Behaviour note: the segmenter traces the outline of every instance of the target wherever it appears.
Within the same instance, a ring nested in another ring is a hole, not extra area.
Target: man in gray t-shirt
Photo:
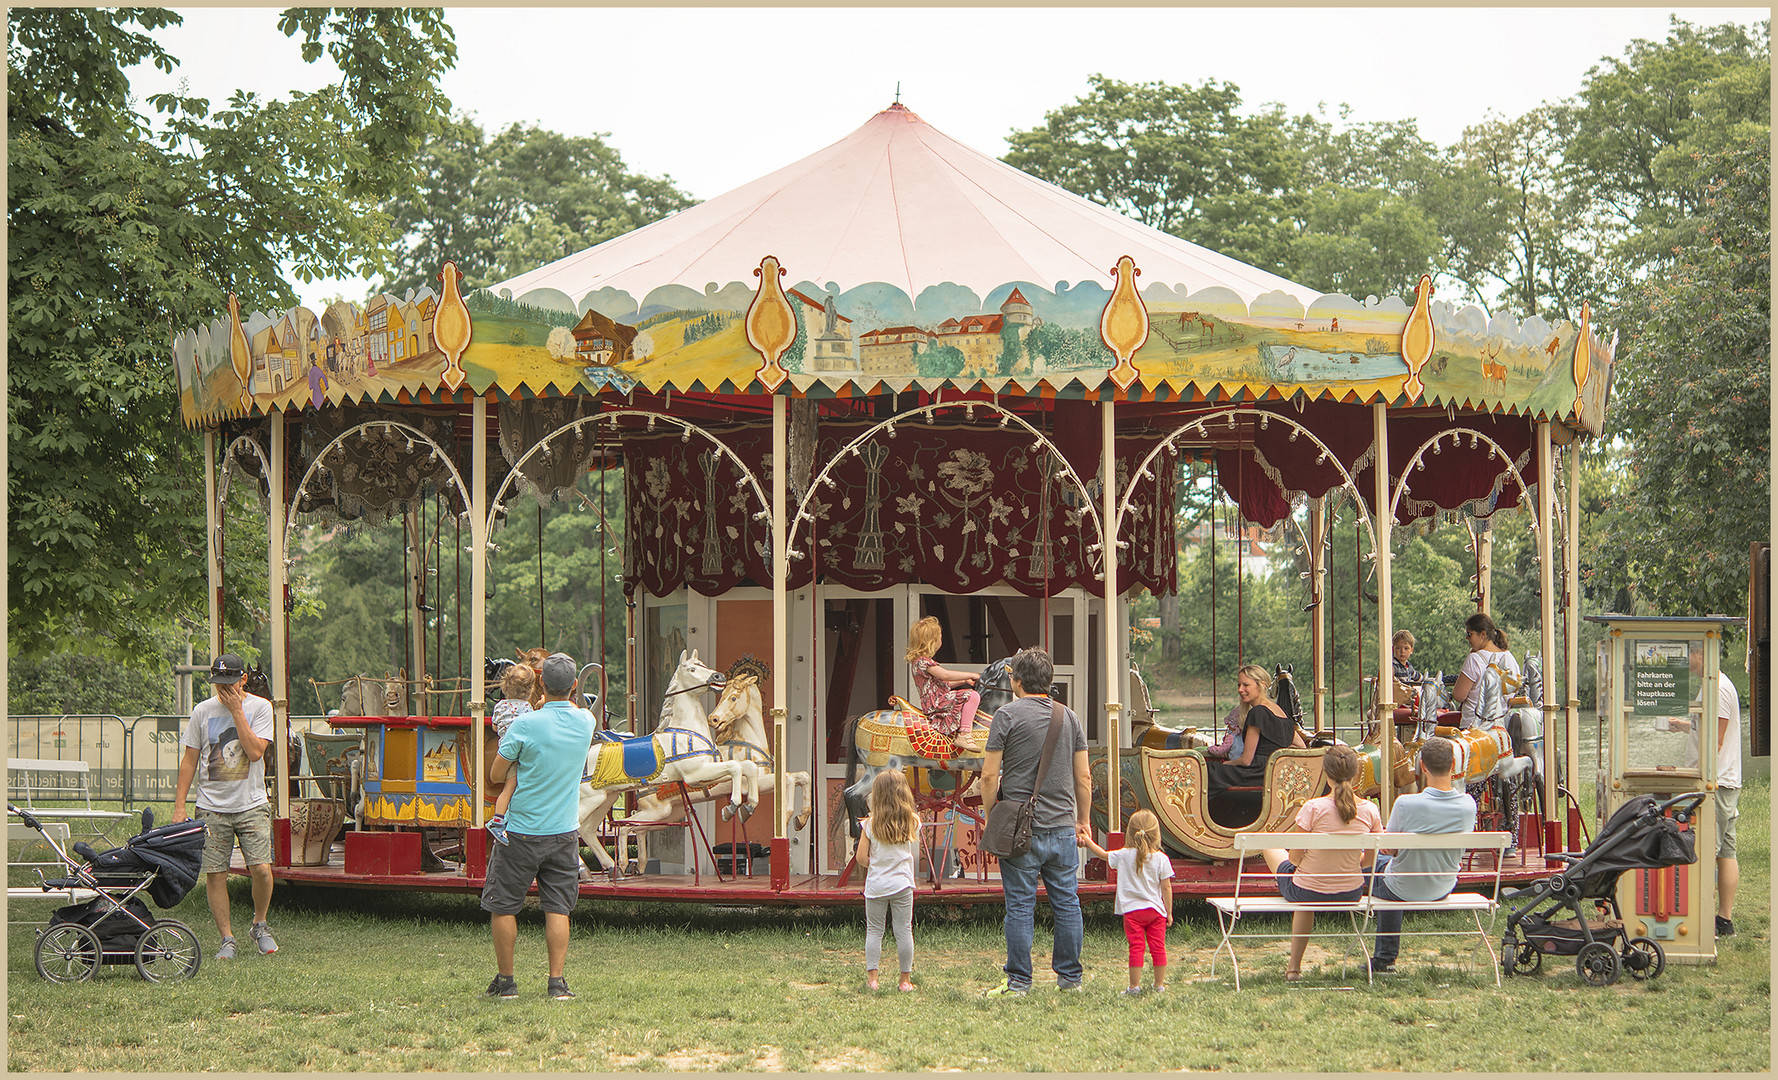
[[[1079,836],[1089,836],[1091,782],[1084,731],[1076,715],[1035,688],[1049,688],[1054,668],[1047,652],[1034,648],[1018,652],[1010,666],[1013,701],[996,711],[989,730],[981,782],[984,816],[998,799],[1023,800],[1032,796],[1050,720],[1059,708],[1061,726],[1034,813],[1031,848],[1024,854],[999,859],[1005,907],[1004,929],[1007,946],[1006,979],[988,991],[990,997],[1028,993],[1032,977],[1031,953],[1037,881],[1043,879],[1054,920],[1053,968],[1059,989],[1079,990],[1083,973],[1079,957],[1083,928],[1078,892]]]
[[[1394,802],[1386,828],[1387,832],[1433,834],[1466,833],[1474,830],[1477,809],[1474,797],[1453,788],[1454,748],[1450,741],[1437,736],[1427,739],[1419,754],[1423,789],[1420,793],[1401,796]],[[1374,872],[1382,875],[1372,891],[1377,899],[1404,901],[1428,901],[1441,899],[1454,889],[1462,856],[1461,850],[1410,849],[1378,857]],[[1379,911],[1376,945],[1371,963],[1373,973],[1392,971],[1398,954],[1403,913],[1397,910]]]

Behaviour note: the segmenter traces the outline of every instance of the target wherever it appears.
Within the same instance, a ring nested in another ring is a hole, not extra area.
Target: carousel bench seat
[[[1342,928],[1326,932],[1347,939],[1347,949],[1342,959],[1342,975],[1354,944],[1363,958],[1368,981],[1372,981],[1366,937],[1371,921],[1382,912],[1454,912],[1470,914],[1474,929],[1403,932],[1403,936],[1474,934],[1489,956],[1497,987],[1500,983],[1500,967],[1490,938],[1499,893],[1501,861],[1496,858],[1494,888],[1490,894],[1455,891],[1441,899],[1422,901],[1389,901],[1372,896],[1376,877],[1366,872],[1364,892],[1354,901],[1293,903],[1274,893],[1241,895],[1244,884],[1275,889],[1275,874],[1261,861],[1259,869],[1249,870],[1247,857],[1267,849],[1368,851],[1433,850],[1504,850],[1512,836],[1504,832],[1432,834],[1408,833],[1316,834],[1295,832],[1238,834],[1234,842],[1239,855],[1234,896],[1209,898],[1217,913],[1224,937],[1213,954],[1211,972],[1224,949],[1228,952],[1237,992],[1240,988],[1240,970],[1233,943],[1238,939],[1289,938],[1290,931],[1235,933],[1242,917],[1259,914],[1293,914],[1300,911],[1346,915]],[[1482,913],[1489,914],[1488,926],[1483,926]]]

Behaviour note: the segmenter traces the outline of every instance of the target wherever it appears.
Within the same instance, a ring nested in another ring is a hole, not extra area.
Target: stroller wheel
[[[1610,986],[1618,980],[1621,969],[1619,956],[1606,942],[1592,941],[1583,945],[1576,958],[1577,969],[1584,982],[1593,986]]]
[[[40,933],[34,949],[34,963],[39,976],[51,982],[76,982],[91,979],[101,963],[101,944],[96,934],[89,928],[78,923],[60,923]]]
[[[139,939],[134,956],[137,972],[147,981],[160,983],[188,978],[196,974],[201,962],[201,947],[193,931],[182,922],[172,919],[162,919],[155,922]]]
[[[1503,949],[1502,960],[1507,974],[1530,976],[1536,974],[1541,968],[1542,954],[1535,946],[1528,942],[1508,942]]]
[[[1665,961],[1664,951],[1659,943],[1648,937],[1634,937],[1629,940],[1622,958],[1623,966],[1634,979],[1641,981],[1652,979],[1660,975],[1664,969]]]

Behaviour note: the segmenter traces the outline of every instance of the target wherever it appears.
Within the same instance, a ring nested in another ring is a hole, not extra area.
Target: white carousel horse
[[[660,727],[651,735],[628,739],[595,741],[588,755],[579,798],[579,833],[607,872],[617,866],[599,840],[600,827],[613,807],[617,793],[653,789],[669,784],[701,785],[725,779],[730,785],[730,803],[723,811],[725,821],[737,812],[749,815],[757,804],[758,769],[750,759],[722,759],[696,695],[704,689],[721,689],[726,676],[700,663],[695,650],[683,653],[664,697]]]
[[[763,717],[763,704],[758,682],[767,668],[748,656],[733,668],[717,704],[704,719],[719,754],[724,760],[739,758],[751,761],[757,770],[757,792],[775,791],[775,763]],[[677,787],[660,787],[644,796],[618,828],[618,848],[625,851],[631,829],[681,819],[684,798]],[[805,829],[812,815],[812,784],[809,772],[786,773],[791,789],[792,829]],[[689,801],[694,804],[716,800],[731,794],[729,781],[725,778],[703,787],[688,787]]]

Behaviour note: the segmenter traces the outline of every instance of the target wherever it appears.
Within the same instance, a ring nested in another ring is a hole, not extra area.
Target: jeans
[[[1037,885],[1040,875],[1046,889],[1054,924],[1052,968],[1060,984],[1078,984],[1084,976],[1080,956],[1083,933],[1083,922],[1077,887],[1079,851],[1073,826],[1055,829],[1033,829],[1030,849],[1023,855],[999,859],[1005,906],[1004,931],[1007,947],[1007,961],[1004,968],[1011,989],[1029,989],[1032,978],[1032,949]]]
[[[1393,964],[1398,957],[1404,912],[1397,910],[1388,910],[1377,913],[1377,932],[1373,958],[1379,963]],[[1391,856],[1379,855],[1371,872],[1375,875],[1372,890],[1373,898],[1398,902],[1404,899],[1396,894],[1388,887],[1384,872],[1389,864]]]

